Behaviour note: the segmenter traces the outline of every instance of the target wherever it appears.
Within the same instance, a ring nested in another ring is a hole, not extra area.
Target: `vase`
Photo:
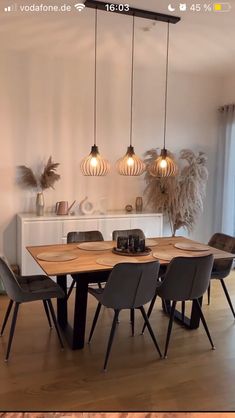
[[[136,206],[136,212],[142,212],[143,208],[143,201],[142,197],[136,197],[135,208]]]
[[[42,192],[38,192],[37,194],[36,201],[36,215],[39,216],[43,216],[44,214],[44,196]]]

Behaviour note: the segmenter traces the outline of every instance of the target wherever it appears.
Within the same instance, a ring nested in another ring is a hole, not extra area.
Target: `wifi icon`
[[[78,10],[80,13],[83,9],[84,11],[85,5],[83,3],[78,3],[73,6],[77,9],[75,10]]]

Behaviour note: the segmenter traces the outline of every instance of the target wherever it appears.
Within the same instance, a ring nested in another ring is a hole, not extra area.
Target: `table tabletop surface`
[[[83,250],[78,247],[78,243],[73,243],[71,244],[58,244],[54,245],[32,246],[26,247],[29,252],[38,264],[47,275],[51,276],[58,275],[56,276],[74,273],[82,273],[100,271],[110,270],[113,268],[108,266],[97,264],[96,259],[109,255],[118,259],[120,256],[112,253],[112,250],[92,251]],[[231,259],[235,258],[235,255],[212,247],[208,247],[208,251],[186,251],[175,248],[173,244],[180,243],[200,244],[199,242],[191,240],[187,238],[178,236],[179,237],[156,237],[157,245],[151,248],[152,252],[148,256],[139,256],[135,255],[135,259],[141,262],[153,261],[157,259],[153,257],[152,253],[156,251],[163,251],[176,257],[179,256],[188,256],[189,252],[193,256],[205,255],[210,253],[213,254],[215,259]],[[61,252],[68,252],[77,255],[77,258],[69,261],[43,261],[38,259],[37,257],[40,253]],[[159,259],[160,263],[167,265],[170,261]],[[113,241],[113,247],[117,243]]]

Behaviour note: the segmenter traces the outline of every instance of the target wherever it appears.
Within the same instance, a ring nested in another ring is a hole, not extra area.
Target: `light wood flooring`
[[[53,328],[50,332],[41,302],[21,305],[10,359],[8,363],[4,362],[9,326],[0,341],[0,411],[159,411],[235,411],[235,323],[219,282],[213,280],[211,295],[211,305],[207,306],[206,299],[203,304],[205,315],[217,349],[213,352],[202,327],[193,331],[185,330],[178,325],[174,326],[167,360],[160,360],[147,332],[144,336],[140,335],[142,321],[138,311],[136,315],[136,335],[133,339],[130,334],[129,311],[122,312],[107,372],[103,373],[102,368],[112,316],[111,310],[103,309],[91,346],[86,345],[84,350],[71,351],[68,347],[62,352]],[[168,319],[162,312],[159,300],[150,320],[162,348],[164,344]],[[235,271],[226,281],[234,306],[235,304]],[[87,336],[96,304],[90,296],[87,323]],[[0,323],[8,302],[7,296],[0,296]],[[72,316],[73,295],[70,300],[70,313]]]

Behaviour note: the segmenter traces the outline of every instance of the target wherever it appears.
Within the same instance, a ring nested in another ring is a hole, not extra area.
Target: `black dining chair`
[[[5,361],[8,361],[15,329],[19,307],[23,303],[43,300],[44,307],[50,327],[51,327],[51,322],[49,312],[49,310],[59,339],[62,348],[64,347],[60,333],[51,299],[54,298],[62,298],[66,296],[60,286],[47,276],[46,275],[24,276],[16,277],[4,257],[0,257],[0,278],[2,279],[6,292],[10,299],[10,301],[5,315],[0,335],[2,336],[10,314],[13,304],[15,304],[14,309],[10,331]]]
[[[170,317],[165,346],[164,357],[167,358],[167,354],[172,328],[177,302],[195,301],[200,317],[213,350],[215,348],[205,319],[201,307],[199,300],[206,291],[207,291],[210,279],[214,259],[212,254],[200,257],[176,257],[170,262],[168,266],[162,282],[158,283],[155,296],[153,297],[159,296],[163,300],[167,300],[171,301]],[[146,324],[143,325],[142,333],[144,332]],[[151,311],[148,311],[147,316],[150,317]]]
[[[150,324],[143,306],[151,300],[156,292],[157,280],[160,265],[158,261],[153,262],[141,263],[121,263],[116,265],[111,272],[104,289],[100,289],[88,288],[89,293],[97,299],[98,303],[91,329],[88,342],[90,343],[99,315],[102,304],[103,305],[114,310],[114,315],[110,334],[103,368],[106,370],[109,357],[115,333],[117,323],[120,311],[124,309],[140,309],[141,313],[143,317],[151,337],[161,358],[161,352]]]
[[[118,237],[122,236],[123,237],[127,237],[130,235],[138,235],[140,239],[145,239],[145,235],[144,232],[140,229],[127,229],[125,230],[114,230],[112,234],[112,237],[113,241],[117,241]],[[134,313],[134,309],[130,311],[130,321],[132,328],[132,336],[134,336],[134,324],[135,320]]]
[[[214,263],[211,275],[211,279],[221,280],[220,281],[223,289],[234,318],[235,318],[235,311],[226,286],[224,280],[229,275],[233,265],[233,259],[229,260],[215,260]],[[234,254],[235,258],[235,237],[230,236],[222,233],[215,233],[211,238],[208,243],[209,246]],[[211,281],[208,290],[208,304],[210,304],[210,291]]]
[[[72,231],[67,234],[67,243],[74,243],[91,242],[104,241],[103,234],[99,231],[94,231]],[[67,295],[67,299],[69,298],[75,285],[76,281],[76,280],[75,276],[71,275],[73,279]],[[101,287],[101,282],[98,282],[98,285],[100,289]]]

